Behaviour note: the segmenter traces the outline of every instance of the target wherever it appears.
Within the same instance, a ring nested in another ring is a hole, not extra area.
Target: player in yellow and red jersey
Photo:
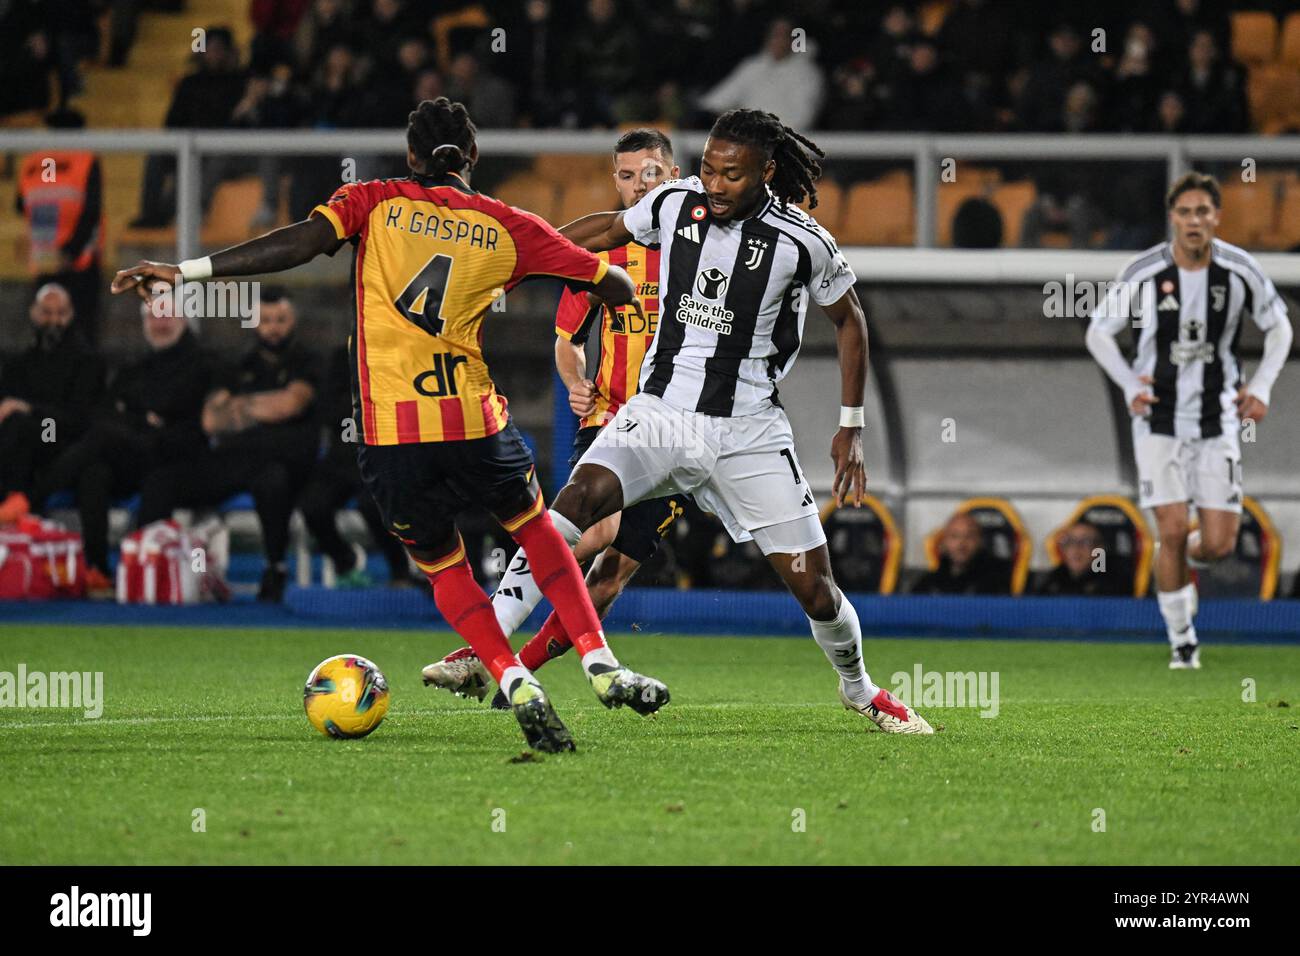
[[[554,275],[616,307],[629,303],[643,315],[628,273],[573,245],[540,218],[473,191],[468,180],[478,157],[475,128],[462,104],[440,99],[422,102],[410,115],[407,132],[409,177],[344,185],[307,219],[198,260],[174,264],[145,262],[115,275],[113,292],[136,288],[145,299],[154,284],[283,271],[351,243],[355,246],[355,332],[350,341],[361,476],[391,532],[400,538],[430,581],[440,613],[473,649],[505,693],[531,747],[548,751],[573,749],[572,741],[541,687],[513,653],[486,596],[472,577],[454,517],[469,505],[480,505],[495,516],[521,547],[570,635],[578,633],[584,671],[602,703],[650,714],[669,700],[665,686],[620,665],[607,645],[571,549],[581,535],[565,519],[555,522],[544,506],[530,454],[490,376],[482,354],[483,321],[493,300],[529,276]]]
[[[598,254],[603,261],[626,270],[636,287],[642,309],[639,313],[632,305],[608,306],[582,291],[564,290],[556,313],[556,368],[569,391],[570,408],[581,420],[569,465],[575,465],[602,429],[637,390],[643,360],[653,343],[659,311],[659,247],[632,243]],[[602,618],[637,570],[655,554],[664,535],[683,511],[684,494],[642,501],[597,523],[583,535],[574,553],[581,565],[595,558],[585,580],[596,611]],[[629,208],[665,180],[679,178],[680,168],[674,164],[671,140],[659,130],[641,127],[624,133],[615,144],[613,178],[623,208]],[[465,696],[485,697],[488,674],[471,648],[462,648],[424,669],[425,682]],[[520,660],[532,670],[571,647],[554,613],[520,652]],[[505,586],[493,595],[493,607],[504,633],[510,633],[521,624],[535,602]],[[594,381],[586,376],[585,342],[596,328],[599,332],[600,357]],[[505,697],[499,690],[492,706],[506,709]],[[522,558],[516,555],[509,566],[513,569]]]

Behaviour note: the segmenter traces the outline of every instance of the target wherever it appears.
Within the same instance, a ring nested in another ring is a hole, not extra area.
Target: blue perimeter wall
[[[1164,630],[1155,601],[1120,598],[938,597],[850,595],[866,634],[881,636],[975,637],[1086,640],[1130,638],[1164,641]],[[337,590],[290,587],[283,606],[262,606],[250,600],[185,607],[119,606],[111,603],[82,601],[0,602],[0,623],[39,623],[77,625],[167,625],[201,627],[446,628],[426,589]],[[792,598],[782,592],[702,591],[632,588],[619,599],[605,623],[611,633],[805,636],[808,622]],[[1200,636],[1214,640],[1300,644],[1300,601],[1215,600],[1203,602],[1195,622]],[[545,602],[521,630],[536,631],[547,614]]]

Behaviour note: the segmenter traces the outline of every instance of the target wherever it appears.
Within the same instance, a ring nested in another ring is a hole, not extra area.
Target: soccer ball
[[[358,655],[338,655],[322,662],[309,674],[304,691],[304,705],[310,723],[323,734],[337,738],[361,738],[369,734],[381,723],[388,709],[389,693],[386,679],[374,663]]]

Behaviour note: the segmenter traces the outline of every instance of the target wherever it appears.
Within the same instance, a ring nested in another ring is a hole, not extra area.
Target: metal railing
[[[1071,134],[969,135],[828,132],[816,134],[815,139],[832,160],[897,160],[911,162],[914,185],[915,247],[935,247],[937,196],[944,161],[1145,161],[1163,161],[1170,183],[1198,161],[1300,164],[1300,137]],[[175,157],[177,181],[177,255],[184,258],[198,254],[201,212],[199,168],[203,157],[223,155],[404,155],[404,130],[175,131],[171,130],[0,130],[0,151],[29,153],[47,149],[81,149],[102,152],[172,153]],[[478,133],[480,151],[493,157],[605,153],[611,148],[611,134],[606,131],[523,131],[487,130]],[[673,133],[679,155],[699,155],[707,135],[702,132]],[[944,281],[953,252],[944,251],[945,264],[935,260],[934,280]],[[993,274],[981,274],[982,281],[1022,281]]]

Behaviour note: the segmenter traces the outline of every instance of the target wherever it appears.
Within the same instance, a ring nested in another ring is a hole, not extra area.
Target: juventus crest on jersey
[[[1109,334],[1114,335],[1131,322],[1138,335],[1133,371],[1152,378],[1155,399],[1149,418],[1139,421],[1138,430],[1184,438],[1211,438],[1238,427],[1234,400],[1241,381],[1237,344],[1243,318],[1249,316],[1262,331],[1286,319],[1285,304],[1254,258],[1240,248],[1215,239],[1207,268],[1188,271],[1175,264],[1171,242],[1162,243],[1133,258],[1120,273],[1119,282],[1092,317]]]
[[[776,384],[790,371],[800,347],[808,296],[823,306],[837,301],[857,280],[831,235],[800,209],[778,202],[769,191],[756,212],[745,220],[720,223],[709,215],[705,191],[698,176],[664,182],[624,213],[624,223],[639,244],[660,244],[660,318],[653,345],[642,367],[640,389],[680,408],[723,417],[752,414],[777,403]]]

